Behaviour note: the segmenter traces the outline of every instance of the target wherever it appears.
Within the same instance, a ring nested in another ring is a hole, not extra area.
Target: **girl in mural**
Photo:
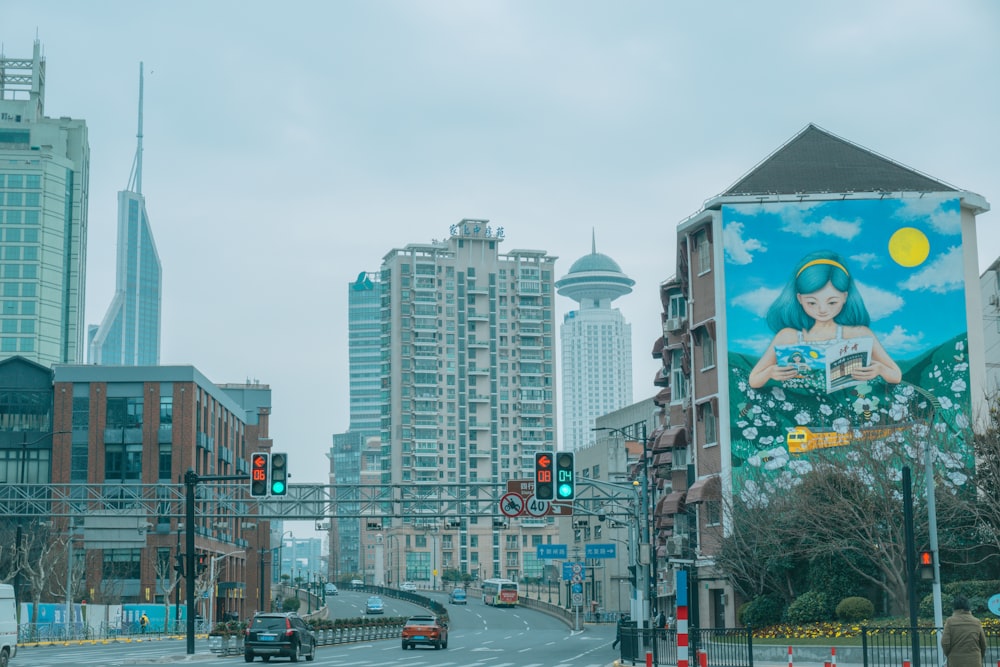
[[[788,347],[803,346],[829,350],[831,355],[840,357],[842,378],[856,383],[881,378],[889,384],[899,383],[902,375],[899,367],[888,355],[869,327],[870,317],[843,259],[836,252],[820,251],[807,255],[800,260],[791,279],[769,309],[767,315],[768,325],[776,334],[767,350],[750,373],[749,383],[752,388],[760,388],[770,380],[785,382],[800,376],[801,366],[788,362],[787,356],[780,362],[778,351]],[[870,344],[870,352],[866,353],[867,363],[852,362],[848,351],[860,347],[867,349]]]

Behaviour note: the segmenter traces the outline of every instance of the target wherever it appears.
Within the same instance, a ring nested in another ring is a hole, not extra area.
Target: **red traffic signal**
[[[542,500],[552,500],[554,497],[554,486],[553,455],[549,452],[536,452],[535,457],[535,467],[534,494],[537,499]]]
[[[269,455],[266,453],[259,452],[251,454],[250,487],[250,492],[252,497],[260,497],[268,495],[268,461]]]
[[[934,580],[934,567],[935,563],[934,558],[934,552],[927,550],[929,551],[921,551],[918,558],[919,564],[919,570],[921,579],[928,580]]]

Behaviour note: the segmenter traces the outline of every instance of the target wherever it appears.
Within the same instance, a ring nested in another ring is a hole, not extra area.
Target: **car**
[[[449,602],[452,604],[467,604],[467,596],[466,592],[464,588],[454,588],[449,595]]]
[[[366,602],[365,613],[368,614],[384,614],[384,603],[381,597],[375,596],[370,596]]]
[[[437,649],[448,649],[448,624],[440,617],[429,615],[417,615],[409,618],[403,628],[401,637],[402,649],[412,648],[418,644],[429,645]]]
[[[407,592],[416,592],[417,588],[416,584],[412,582],[407,581],[400,584],[400,590]]]
[[[364,581],[358,579],[354,579],[350,581],[350,586],[354,589],[361,589],[365,586]]]
[[[18,628],[16,612],[16,603],[13,584],[0,584],[0,664],[7,665],[9,660],[13,658],[17,653]]]
[[[325,595],[333,596],[340,595],[336,585],[332,583],[327,583],[325,586]]]
[[[244,662],[253,662],[258,655],[266,662],[272,657],[289,657],[292,662],[298,661],[299,656],[304,655],[307,661],[314,661],[317,643],[316,635],[296,613],[261,612],[256,614],[246,628],[244,640]]]

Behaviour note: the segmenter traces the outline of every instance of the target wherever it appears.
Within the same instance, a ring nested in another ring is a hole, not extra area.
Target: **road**
[[[310,665],[338,667],[607,667],[617,655],[610,647],[614,634],[613,626],[588,626],[578,633],[550,616],[524,608],[500,609],[486,606],[477,598],[471,597],[467,605],[448,605],[450,623],[449,649],[440,650],[424,646],[403,652],[399,639],[318,647],[316,660]],[[205,666],[244,664],[240,656],[223,657],[209,652],[207,640],[197,640],[195,656],[187,656],[185,640],[166,639],[124,644],[22,647],[10,666],[52,667],[58,665],[114,666],[189,661]],[[332,617],[353,617],[362,615],[367,594],[344,590],[340,595],[328,598]],[[386,597],[386,616],[404,616],[427,611],[410,603]],[[429,593],[430,597],[447,604],[444,593]],[[272,659],[268,665],[288,663],[282,659]]]

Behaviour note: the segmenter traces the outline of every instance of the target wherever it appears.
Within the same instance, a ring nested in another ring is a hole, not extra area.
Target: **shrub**
[[[809,591],[797,597],[788,608],[785,615],[788,622],[795,624],[803,624],[828,620],[832,617],[830,601],[825,593],[814,591]]]
[[[297,612],[301,605],[301,600],[294,596],[285,598],[282,602],[282,611],[289,612]]]
[[[781,620],[784,609],[784,603],[779,597],[771,595],[764,595],[755,598],[743,606],[741,610],[741,622],[745,625],[753,627],[763,627],[776,624]]]
[[[837,606],[835,612],[837,619],[849,623],[853,623],[867,619],[871,619],[874,615],[874,604],[866,598],[860,597],[846,597]]]

